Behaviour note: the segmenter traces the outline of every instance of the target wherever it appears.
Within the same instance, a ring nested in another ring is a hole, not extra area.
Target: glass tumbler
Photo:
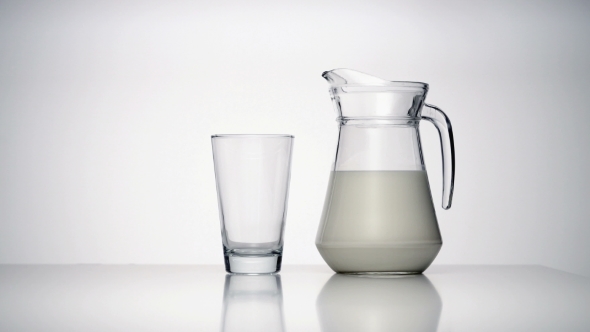
[[[283,251],[283,237],[286,217],[292,148],[294,137],[290,135],[212,135],[212,144],[220,217],[222,239],[226,271],[230,273],[249,274],[275,273],[280,271]]]

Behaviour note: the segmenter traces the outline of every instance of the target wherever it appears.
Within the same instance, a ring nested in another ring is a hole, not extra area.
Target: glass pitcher
[[[334,106],[339,115],[339,136],[334,167],[331,173],[323,212],[316,239],[316,245],[325,262],[335,271],[341,273],[357,273],[414,274],[423,272],[432,262],[440,250],[442,243],[422,154],[418,126],[421,119],[425,119],[433,123],[437,129],[441,140],[443,165],[443,208],[448,209],[451,205],[454,182],[454,146],[451,125],[448,117],[437,107],[424,103],[429,84],[417,82],[388,81],[348,69],[337,69],[325,72],[321,75],[330,83],[330,92]]]

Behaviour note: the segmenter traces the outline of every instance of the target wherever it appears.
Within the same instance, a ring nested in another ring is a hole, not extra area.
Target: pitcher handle
[[[423,118],[433,123],[439,134],[441,144],[443,175],[443,189],[442,206],[445,210],[451,207],[454,186],[455,168],[455,156],[454,141],[451,123],[450,120],[442,110],[433,105],[425,104],[421,114]]]

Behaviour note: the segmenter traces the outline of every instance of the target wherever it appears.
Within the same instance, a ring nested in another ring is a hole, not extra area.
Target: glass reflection
[[[425,275],[402,276],[352,275],[335,274],[326,283],[317,298],[316,305],[322,332],[371,331],[437,331],[442,305],[441,299],[435,288]]]
[[[221,331],[225,332],[236,331],[284,331],[283,305],[281,279],[279,275],[227,275],[225,281],[223,304],[222,322]]]

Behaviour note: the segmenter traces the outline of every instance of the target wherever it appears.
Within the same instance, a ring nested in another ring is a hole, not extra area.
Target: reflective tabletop
[[[541,266],[440,266],[434,265],[422,275],[399,277],[359,276],[334,274],[326,265],[285,265],[280,275],[227,275],[222,266],[166,265],[0,265],[0,331],[324,331],[590,331],[590,278],[580,276]]]

